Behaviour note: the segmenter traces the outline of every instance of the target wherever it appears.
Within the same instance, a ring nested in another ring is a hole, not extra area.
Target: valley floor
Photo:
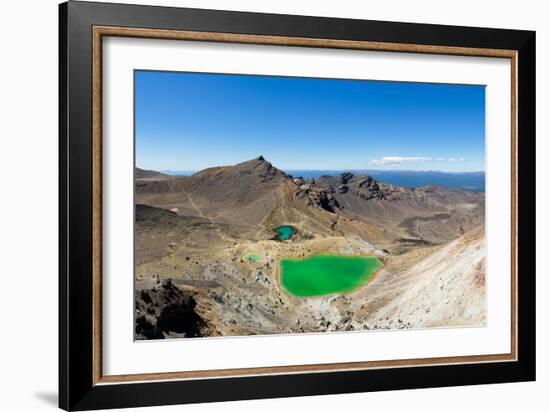
[[[139,257],[136,274],[137,317],[143,316],[152,325],[158,324],[163,307],[168,305],[164,297],[157,297],[157,307],[153,308],[140,298],[144,294],[151,296],[166,288],[166,283],[184,298],[193,299],[192,307],[183,307],[182,319],[192,313],[198,324],[191,325],[192,333],[185,328],[168,328],[156,333],[155,337],[211,336],[245,335],[378,329],[393,329],[484,325],[485,321],[484,231],[482,225],[471,229],[458,238],[442,244],[422,243],[404,248],[403,241],[383,241],[385,248],[399,250],[398,255],[377,247],[357,235],[316,235],[300,229],[300,223],[292,222],[299,228],[296,238],[290,241],[276,241],[262,228],[239,227],[198,214],[193,218],[179,216],[175,213],[156,209],[167,221],[168,231],[162,225],[140,226],[137,235]],[[296,298],[280,287],[278,262],[283,258],[301,258],[317,254],[329,254],[378,256],[385,265],[367,285],[351,293],[311,298]],[[245,259],[250,253],[262,258],[258,261]],[[144,328],[138,338],[148,338]]]

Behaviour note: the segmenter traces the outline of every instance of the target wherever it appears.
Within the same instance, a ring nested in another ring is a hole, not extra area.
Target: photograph
[[[550,32],[533,6],[494,12],[494,5],[448,11],[433,5],[356,4],[349,10],[338,2],[325,9],[283,4],[215,5],[211,0],[199,6],[179,1],[142,4],[70,1],[59,4],[55,37],[45,38],[47,24],[34,18],[23,32],[22,63],[13,66],[25,76],[14,85],[13,107],[21,106],[27,119],[16,118],[9,142],[22,146],[25,157],[6,149],[11,165],[6,184],[17,186],[25,201],[5,202],[24,211],[22,219],[6,219],[16,230],[10,241],[22,245],[22,256],[13,256],[16,270],[36,273],[27,322],[16,309],[22,308],[20,293],[7,293],[16,329],[31,346],[39,334],[50,348],[27,348],[32,364],[54,363],[34,373],[14,357],[8,378],[22,376],[38,402],[54,404],[67,411],[154,407],[211,403],[213,410],[224,409],[223,401],[245,408],[331,410],[358,405],[439,410],[442,404],[461,411],[483,407],[517,411],[525,399],[541,399],[539,342],[544,300],[537,299],[536,184],[537,127],[536,113],[541,87],[536,49]],[[29,239],[36,240],[36,228],[49,224],[57,227],[57,244],[49,232],[30,260]],[[52,296],[58,300],[54,322],[37,323],[37,307],[46,311]],[[56,79],[36,67],[37,56],[54,62]],[[55,285],[43,273],[47,258],[57,265],[58,281]],[[23,96],[22,91],[54,89],[41,100]],[[37,211],[37,200],[57,213],[53,219]],[[28,410],[38,410],[15,393],[12,401]],[[8,279],[29,280],[28,276],[7,269]],[[58,191],[41,183],[58,180]],[[58,142],[46,140],[58,128]],[[33,128],[21,138],[21,125]],[[54,47],[35,47],[37,39]],[[56,172],[48,178],[46,163]],[[45,112],[53,129],[46,130]],[[46,379],[48,369],[58,380]],[[58,108],[51,104],[56,91]]]
[[[486,327],[485,206],[486,89],[485,85],[400,82],[395,81],[144,70],[134,69],[134,340],[143,340],[337,332],[341,333],[386,330],[474,327]]]

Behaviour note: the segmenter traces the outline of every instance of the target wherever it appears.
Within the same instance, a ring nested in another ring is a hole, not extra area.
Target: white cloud
[[[448,158],[440,157],[436,158],[419,156],[386,156],[380,159],[374,159],[370,161],[370,165],[383,166],[396,166],[408,163],[419,163],[429,161],[452,162],[462,162],[466,160],[462,157],[459,158],[455,157]]]
[[[414,157],[392,156],[387,156],[380,159],[374,159],[370,161],[371,164],[376,165],[387,165],[385,166],[394,165],[399,165],[405,163],[412,163],[429,161],[433,159],[430,157]]]

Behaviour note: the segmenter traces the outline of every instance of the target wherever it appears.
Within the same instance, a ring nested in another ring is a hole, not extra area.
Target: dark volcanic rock
[[[374,179],[370,176],[363,176],[365,177],[360,177],[360,178],[357,183],[357,186],[361,188],[369,188],[374,186],[374,185],[378,186],[378,185]]]
[[[295,196],[305,200],[308,206],[317,207],[325,210],[331,213],[335,213],[340,207],[339,202],[333,194],[334,190],[330,188],[323,188],[319,187],[314,184],[309,183],[303,185],[295,192]]]
[[[357,190],[358,196],[366,200],[375,199],[384,199],[384,193],[380,189],[379,185],[370,177],[364,181],[359,183]]]
[[[339,185],[337,189],[337,193],[342,194],[347,193],[349,191],[349,187],[346,185]]]
[[[339,207],[338,201],[329,193],[326,192],[326,191],[322,191],[318,194],[320,194],[319,199],[319,206],[324,209],[330,212],[335,212],[335,209]]]
[[[163,339],[167,335],[179,337],[194,337],[207,336],[209,332],[208,324],[195,312],[196,302],[192,295],[177,288],[168,278],[157,288],[140,290],[136,292],[136,316],[135,335],[137,340],[152,339]]]
[[[336,177],[326,176],[322,176],[319,183],[324,190],[342,195],[346,194],[353,195],[365,200],[376,199],[385,199],[385,192],[387,191],[382,189],[381,185],[370,176],[356,176],[349,172],[345,172]]]
[[[343,173],[336,178],[336,184],[339,185],[344,185],[348,183],[354,176],[353,174],[349,172],[344,172],[346,173]]]

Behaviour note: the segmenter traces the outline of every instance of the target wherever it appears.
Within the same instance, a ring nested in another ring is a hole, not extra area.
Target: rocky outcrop
[[[336,185],[346,185],[354,176],[353,174],[349,172],[347,172],[340,174],[336,179]]]
[[[331,190],[328,190],[318,187],[313,183],[306,183],[299,187],[296,193],[296,197],[301,198],[305,200],[308,206],[320,208],[331,213],[335,213],[339,206],[338,200],[336,199]]]
[[[136,316],[135,335],[137,339],[162,339],[168,337],[197,337],[210,335],[207,323],[195,312],[196,302],[192,295],[176,287],[169,278],[156,287],[136,291],[135,312]]]
[[[338,194],[343,194],[348,192],[349,191],[349,187],[346,185],[339,185],[336,190]]]
[[[377,198],[376,199],[384,199],[384,194],[381,190],[379,185],[371,176],[367,176],[357,182],[357,190],[358,196],[366,200]]]
[[[330,193],[324,190],[311,191],[309,198],[311,203],[329,212],[334,213],[339,206],[338,202],[334,196]]]
[[[319,179],[318,184],[320,186],[339,195],[350,194],[365,200],[376,199],[385,199],[385,194],[380,184],[374,180],[371,176],[356,176],[349,172],[345,172],[336,177],[328,176],[323,176]]]

